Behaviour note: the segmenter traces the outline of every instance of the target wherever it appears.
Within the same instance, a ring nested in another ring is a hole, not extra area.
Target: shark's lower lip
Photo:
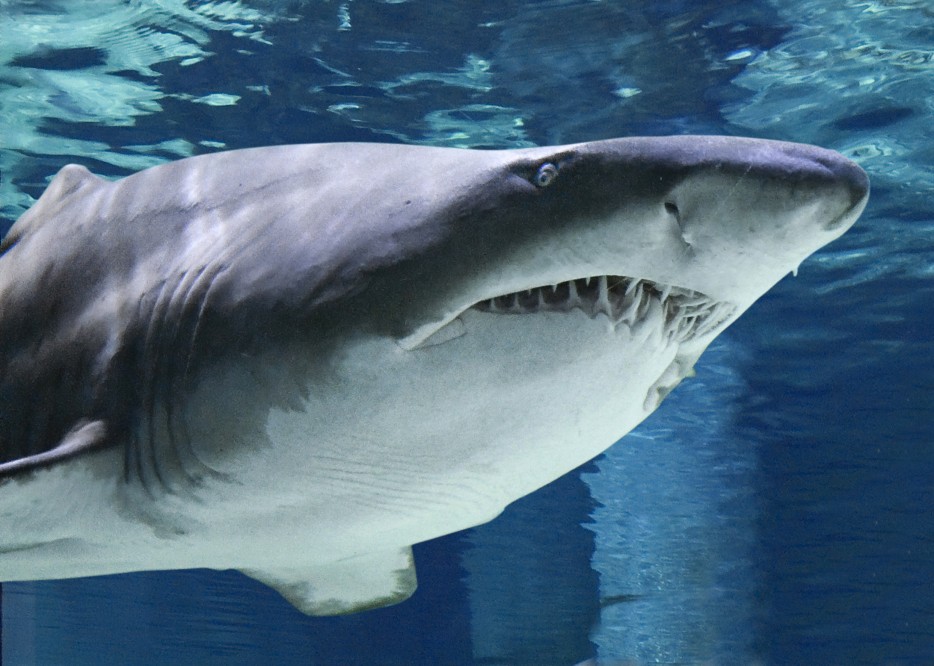
[[[698,291],[667,285],[663,285],[644,279],[606,275],[578,279],[507,294],[476,303],[472,309],[489,313],[511,315],[545,312],[567,312],[577,309],[592,317],[604,313],[616,327],[624,323],[632,330],[656,318],[663,329],[665,338],[670,342],[684,343],[714,332],[734,314],[736,308],[732,304],[715,300]]]

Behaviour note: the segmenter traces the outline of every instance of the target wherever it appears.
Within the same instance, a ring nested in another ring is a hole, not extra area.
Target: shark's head
[[[668,137],[611,140],[572,146],[501,153],[462,176],[467,184],[441,220],[441,240],[392,278],[414,287],[396,307],[405,312],[401,342],[407,349],[421,345],[471,307],[488,313],[518,313],[579,308],[592,314],[610,307],[598,304],[601,276],[607,276],[612,309],[604,314],[616,319],[624,290],[642,281],[644,294],[667,295],[673,307],[700,299],[723,306],[716,311],[720,320],[700,328],[713,336],[818,248],[844,233],[861,213],[868,195],[868,179],[861,169],[835,152],[798,144],[724,137]],[[447,187],[460,175],[448,172],[441,177]]]
[[[345,404],[380,406],[370,423],[355,412],[354,431],[390,433],[411,450],[433,450],[431,442],[447,441],[447,461],[488,445],[496,469],[528,469],[531,456],[541,468],[522,481],[518,471],[509,478],[515,492],[528,491],[600,452],[642,420],[686,374],[709,342],[783,276],[795,270],[807,256],[851,227],[866,203],[869,185],[864,171],[835,152],[796,144],[739,138],[686,136],[620,139],[558,147],[504,151],[371,147],[347,169],[371,174],[374,191],[345,206],[327,232],[314,238],[316,257],[326,245],[328,261],[306,261],[307,251],[297,242],[269,269],[290,278],[272,280],[279,293],[301,283],[302,269],[281,269],[304,261],[317,277],[326,262],[326,290],[315,277],[316,317],[338,334],[343,382],[339,400],[320,410],[341,410]],[[325,331],[314,339],[335,338]]]
[[[806,257],[847,230],[862,212],[868,196],[868,178],[860,168],[837,153],[801,144],[739,138],[686,136],[610,140],[563,147],[473,154],[449,170],[442,166],[423,177],[422,201],[407,199],[407,205],[432,207],[432,215],[412,216],[418,223],[391,238],[397,254],[391,267],[373,276],[367,303],[378,310],[385,304],[384,319],[404,349],[414,350],[452,339],[467,331],[464,316],[508,330],[512,316],[579,311],[593,319],[647,334],[651,328],[665,345],[673,342],[695,350],[704,346],[782,277],[795,270]],[[440,191],[446,192],[445,206],[437,207]],[[372,242],[387,244],[377,234]]]

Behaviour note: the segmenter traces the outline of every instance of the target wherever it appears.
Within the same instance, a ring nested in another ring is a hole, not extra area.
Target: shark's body
[[[333,144],[252,149],[181,160],[109,183],[74,165],[63,169],[0,247],[0,580],[60,578],[149,569],[236,568],[272,585],[306,613],[346,612],[398,601],[415,589],[409,545],[489,520],[509,504],[601,452],[640,422],[687,373],[708,343],[775,282],[853,223],[865,204],[869,187],[864,172],[834,152],[792,144],[714,136],[619,140],[515,151],[477,151],[371,144]]]

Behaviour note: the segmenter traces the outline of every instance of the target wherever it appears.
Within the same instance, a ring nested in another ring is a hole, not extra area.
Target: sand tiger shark
[[[644,419],[686,375],[707,345],[770,287],[854,223],[866,204],[869,183],[862,169],[835,152],[805,145],[745,138],[682,136],[616,139],[556,147],[490,151],[380,144],[323,144],[258,148],[192,157],[109,182],[74,164],[63,168],[0,244],[0,580],[31,580],[185,568],[237,569],[273,587],[306,614],[339,614],[395,603],[409,596],[417,585],[410,545],[491,520],[509,504],[599,454]]]

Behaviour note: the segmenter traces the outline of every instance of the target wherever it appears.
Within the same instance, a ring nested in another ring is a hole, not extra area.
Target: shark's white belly
[[[34,478],[0,487],[0,518],[5,528],[15,522],[17,538],[4,528],[3,546],[38,546],[0,554],[0,580],[63,577],[136,570],[188,568],[267,568],[320,565],[373,552],[390,551],[491,520],[507,505],[599,454],[642,420],[655,406],[645,396],[674,361],[678,346],[662,344],[656,326],[647,341],[600,315],[592,319],[577,311],[503,317],[469,311],[463,315],[466,333],[455,341],[409,352],[387,339],[357,340],[343,349],[326,385],[312,387],[306,399],[288,409],[271,409],[265,424],[265,441],[253,447],[230,446],[238,455],[226,456],[224,443],[207,432],[192,431],[198,457],[222,475],[178,492],[149,493],[122,480],[120,451],[104,452],[75,463],[37,472]],[[236,382],[221,381],[205,390],[236,391]],[[456,358],[445,349],[457,345]]]
[[[603,316],[591,319],[579,312],[497,317],[469,311],[464,316],[466,333],[455,341],[410,352],[383,338],[360,341],[345,349],[330,385],[313,390],[299,410],[272,410],[265,426],[270,445],[241,458],[225,460],[205,451],[203,457],[238,483],[218,490],[224,500],[209,500],[193,508],[200,521],[225,526],[217,535],[227,545],[234,529],[261,542],[294,542],[308,557],[325,560],[393,546],[412,544],[488,521],[514,500],[538,488],[602,452],[646,416],[646,392],[672,363],[677,347],[660,345],[657,338],[637,345],[625,325],[615,332]],[[446,352],[447,344],[457,345],[456,357]]]
[[[647,341],[600,315],[592,319],[579,312],[497,317],[468,310],[463,316],[465,335],[435,347],[406,351],[389,339],[356,340],[343,349],[326,385],[312,386],[306,399],[288,409],[270,410],[262,443],[230,446],[238,455],[228,456],[224,438],[205,430],[191,432],[198,457],[222,475],[181,491],[151,493],[122,480],[122,452],[106,451],[75,463],[37,472],[31,479],[0,488],[0,521],[17,524],[16,535],[6,530],[3,545],[17,550],[0,554],[0,579],[29,579],[151,569],[212,568],[270,568],[320,565],[374,552],[390,551],[491,520],[507,505],[599,454],[642,420],[656,405],[645,396],[676,358],[677,346],[662,344],[656,328]],[[205,388],[214,392],[237,391],[237,380],[221,379]]]

